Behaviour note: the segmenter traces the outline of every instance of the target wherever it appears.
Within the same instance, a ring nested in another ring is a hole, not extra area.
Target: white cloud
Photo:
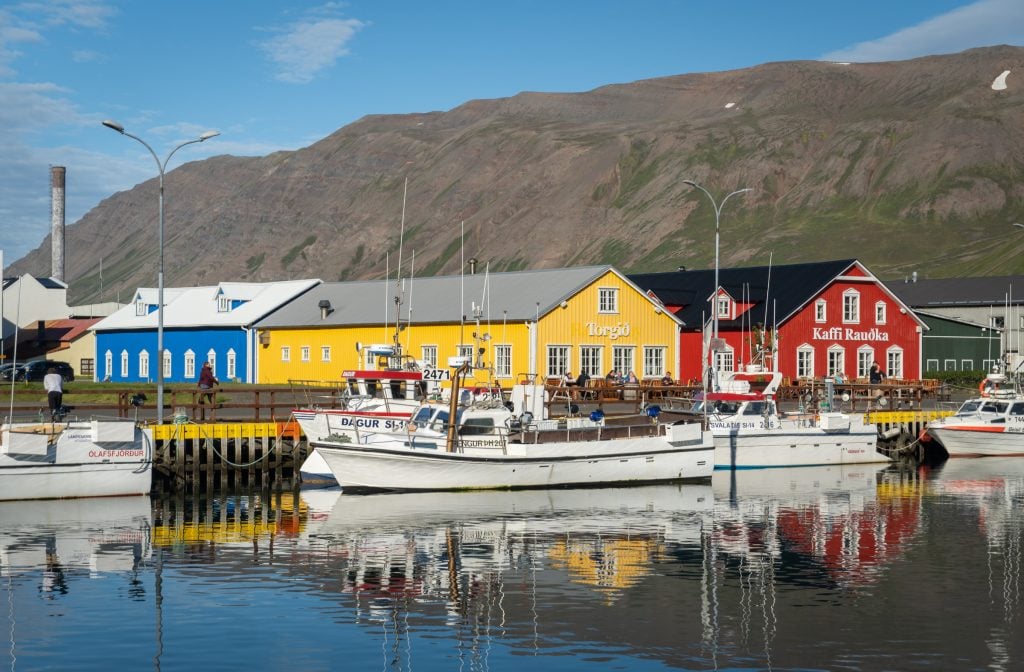
[[[367,24],[359,20],[317,15],[331,12],[337,8],[333,3],[314,10],[310,17],[275,30],[279,34],[261,43],[260,46],[276,66],[275,79],[286,82],[303,84],[312,81],[318,74],[334,65],[339,58],[349,54],[348,45],[358,31]]]
[[[871,62],[901,60],[928,55],[960,52],[970,48],[1003,44],[1024,44],[1024,3],[1019,0],[979,0],[973,3],[878,39],[859,43],[847,48],[831,52],[822,56],[820,60],[852,62]]]

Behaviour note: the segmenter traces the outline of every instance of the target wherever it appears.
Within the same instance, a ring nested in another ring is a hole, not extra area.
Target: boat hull
[[[709,478],[713,470],[713,442],[706,436],[700,443],[676,446],[662,439],[643,438],[563,444],[509,444],[506,451],[499,449],[466,453],[452,453],[437,449],[343,443],[314,445],[344,490],[468,490],[653,483]]]
[[[148,494],[152,488],[152,440],[150,434],[128,422],[70,422],[57,433],[33,431],[38,425],[4,427],[4,444],[0,459],[0,501],[120,496]]]
[[[927,432],[938,441],[951,457],[1016,456],[1024,456],[1024,431],[1016,427],[1017,431],[1008,431],[1012,427],[1004,425],[981,424],[975,425],[964,423],[965,424],[929,426]]]
[[[882,463],[891,461],[888,456],[878,451],[876,430],[872,429],[853,430],[846,433],[830,433],[817,428],[773,429],[733,429],[714,430],[716,469],[741,469],[848,464]]]

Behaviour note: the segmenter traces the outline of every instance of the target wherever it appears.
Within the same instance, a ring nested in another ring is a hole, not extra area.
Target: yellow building
[[[258,333],[257,382],[282,384],[291,381],[339,381],[343,370],[378,368],[375,353],[395,343],[422,367],[446,367],[451,357],[472,355],[491,369],[489,373],[477,372],[477,383],[494,382],[507,387],[526,375],[548,378],[584,373],[600,378],[613,369],[651,379],[679,370],[679,321],[610,265],[573,268],[384,281],[324,283],[298,297],[254,325]]]

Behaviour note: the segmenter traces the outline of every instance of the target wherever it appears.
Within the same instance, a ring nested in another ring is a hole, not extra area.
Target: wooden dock
[[[227,488],[261,486],[296,478],[298,470],[309,451],[297,421],[278,422],[199,423],[185,422],[150,426],[154,442],[154,480],[161,478],[172,488],[189,487],[209,490]]]

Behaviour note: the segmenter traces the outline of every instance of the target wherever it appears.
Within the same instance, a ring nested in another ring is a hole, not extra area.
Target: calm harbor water
[[[3,604],[3,667],[13,670],[396,670],[1021,670],[1024,653],[1021,565],[1024,524],[1024,458],[955,459],[932,467],[865,466],[716,472],[710,483],[651,487],[484,493],[350,495],[327,489],[266,494],[122,498],[107,500],[0,504],[0,594]]]

